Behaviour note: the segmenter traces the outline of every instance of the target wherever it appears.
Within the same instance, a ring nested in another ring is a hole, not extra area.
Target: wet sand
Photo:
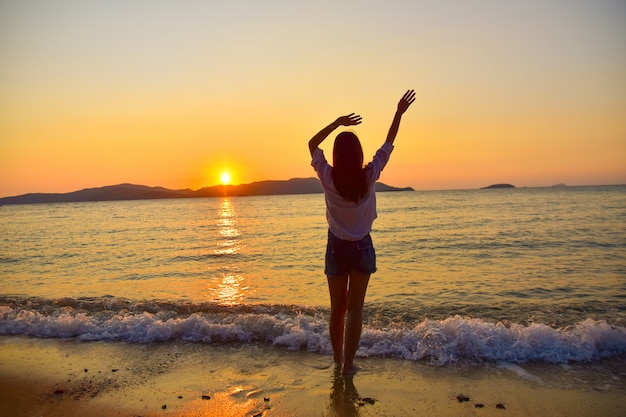
[[[444,416],[621,416],[626,396],[626,365],[623,358],[589,364],[561,365],[531,364],[517,365],[461,365],[441,367],[395,359],[363,358],[358,363],[366,369],[353,377],[340,377],[332,364],[332,357],[299,351],[295,352],[263,345],[217,345],[170,343],[144,345],[118,342],[82,342],[74,340],[48,339],[2,336],[0,340],[0,416],[156,416],[410,416],[415,415]]]

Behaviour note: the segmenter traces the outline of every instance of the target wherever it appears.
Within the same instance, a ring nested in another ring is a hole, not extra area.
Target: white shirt
[[[344,199],[335,188],[331,173],[332,168],[328,163],[322,150],[318,148],[314,150],[311,164],[314,168],[320,180],[325,195],[326,207],[326,216],[331,233],[339,239],[351,241],[358,241],[371,232],[373,222],[377,216],[376,207],[375,184],[388,161],[394,146],[386,141],[376,153],[372,161],[365,167],[368,190],[366,195],[358,204]]]

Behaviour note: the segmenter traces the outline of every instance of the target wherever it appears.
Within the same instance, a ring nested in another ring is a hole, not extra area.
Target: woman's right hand
[[[334,122],[338,125],[348,126],[361,124],[363,118],[359,115],[354,114],[356,113],[352,113],[350,114],[345,116],[341,116]]]

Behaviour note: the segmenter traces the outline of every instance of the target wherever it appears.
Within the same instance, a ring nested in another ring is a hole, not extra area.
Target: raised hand
[[[401,119],[403,114],[408,108],[415,100],[415,94],[414,90],[408,90],[403,96],[398,103],[396,112],[394,118],[390,127],[387,135],[386,142],[393,144],[395,140],[399,127]]]
[[[362,120],[361,116],[354,113],[345,116],[341,116],[337,118],[334,122],[330,124],[317,133],[309,142],[309,149],[312,156],[317,147],[326,139],[329,134],[340,126],[348,126],[360,124]]]
[[[403,96],[400,100],[397,107],[397,112],[401,114],[403,114],[408,108],[415,100],[415,94],[414,90],[408,90]]]
[[[351,113],[351,114],[344,116],[340,116],[335,122],[336,124],[346,126],[357,125],[361,123],[363,118],[359,115],[355,115],[355,113]]]

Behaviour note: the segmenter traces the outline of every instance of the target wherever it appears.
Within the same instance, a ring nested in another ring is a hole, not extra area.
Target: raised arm
[[[392,144],[395,140],[399,127],[402,115],[415,100],[415,94],[414,90],[408,90],[399,101],[395,115],[391,125],[389,129],[386,141]]]
[[[333,131],[340,126],[347,126],[360,124],[362,120],[361,116],[352,113],[345,116],[341,116],[333,122],[324,128],[313,137],[309,142],[309,148],[311,155],[328,136]]]

